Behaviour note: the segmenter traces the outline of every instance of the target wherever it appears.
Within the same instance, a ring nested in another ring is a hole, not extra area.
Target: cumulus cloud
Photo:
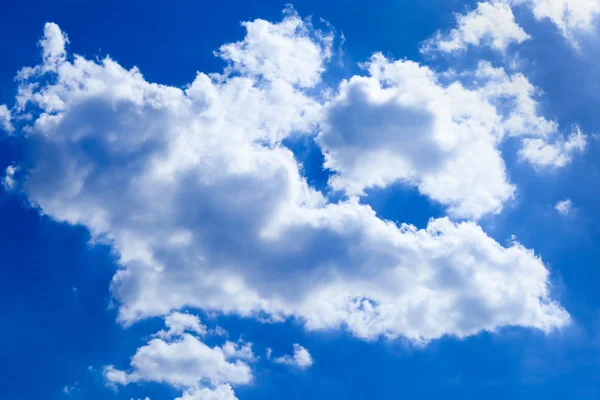
[[[561,32],[564,37],[577,47],[577,35],[581,33],[591,32],[595,29],[598,16],[600,13],[600,0],[509,0],[512,5],[520,5],[524,4],[531,8],[536,19],[549,19]]]
[[[523,145],[519,153],[520,159],[531,163],[535,168],[554,167],[562,167],[571,162],[572,158],[575,154],[584,152],[587,146],[587,136],[582,133],[579,127],[575,127],[574,131],[565,139],[561,137],[553,142],[538,138],[529,138],[523,140]]]
[[[398,181],[416,186],[421,193],[447,206],[453,216],[468,218],[478,218],[485,214],[500,212],[504,203],[513,197],[515,189],[508,179],[505,166],[498,147],[506,138],[524,135],[547,137],[557,131],[557,124],[539,115],[537,111],[536,90],[522,74],[510,74],[483,61],[475,71],[465,71],[444,84],[441,77],[429,68],[408,60],[390,60],[376,53],[366,65],[369,76],[355,76],[341,84],[337,96],[325,106],[322,130],[317,140],[325,155],[326,167],[336,172],[329,182],[335,190],[343,190],[349,195],[363,195],[366,188],[383,187]]]
[[[217,387],[224,384],[234,384],[241,385],[250,383],[252,379],[252,373],[250,367],[245,363],[239,360],[232,362],[227,361],[226,355],[220,347],[210,347],[195,337],[189,334],[184,334],[173,341],[165,341],[161,339],[153,339],[144,346],[140,347],[131,359],[131,372],[119,370],[110,365],[104,368],[104,377],[108,383],[116,385],[125,385],[142,381],[151,382],[167,383],[178,388],[182,388],[188,391],[208,387]]]
[[[45,65],[52,64],[57,64],[63,62],[66,56],[66,45],[68,42],[67,36],[62,32],[57,24],[49,22],[45,24],[44,31],[44,35],[40,42]]]
[[[228,359],[230,358],[239,359],[247,361],[255,361],[256,358],[252,350],[252,343],[246,342],[239,342],[237,343],[229,341],[226,341],[222,348],[224,353]]]
[[[15,130],[11,122],[11,112],[7,107],[6,105],[2,104],[0,104],[0,128],[9,133],[11,133]]]
[[[306,348],[298,344],[293,344],[293,355],[285,355],[274,359],[274,363],[284,364],[297,367],[302,369],[306,369],[310,367],[313,363],[312,357]]]
[[[324,33],[313,29],[309,22],[299,19],[293,9],[288,7],[283,13],[287,16],[281,23],[273,24],[263,20],[242,23],[247,32],[245,39],[240,42],[223,45],[217,54],[231,63],[231,68],[247,76],[258,76],[270,81],[282,80],[289,83],[303,87],[313,87],[320,81],[325,62],[330,58],[333,38],[332,33]]]
[[[165,324],[168,329],[166,331],[162,330],[156,334],[158,337],[165,338],[169,338],[180,335],[187,331],[194,333],[201,336],[205,335],[207,332],[206,326],[201,323],[198,316],[190,314],[177,312],[173,312],[165,318]]]
[[[457,27],[446,34],[439,32],[422,46],[421,53],[441,52],[448,53],[466,50],[469,45],[476,46],[485,45],[503,53],[511,43],[522,43],[530,37],[516,22],[510,5],[503,1],[494,1],[492,2],[480,2],[475,9],[465,14],[456,14]]]
[[[311,95],[328,54],[326,36],[289,11],[282,22],[274,24],[259,20],[244,24],[249,33],[255,28],[264,34],[248,34],[242,42],[232,45],[241,56],[223,46],[219,52],[230,64],[222,75],[199,73],[194,81],[183,89],[147,82],[137,68],[126,70],[109,57],[97,62],[69,54],[54,68],[35,68],[20,76],[19,100],[24,113],[31,104],[41,111],[29,125],[27,138],[37,147],[22,187],[30,201],[55,220],[86,226],[95,240],[109,242],[118,253],[120,267],[110,286],[119,307],[119,320],[125,324],[187,307],[278,321],[293,317],[312,330],[342,328],[363,339],[403,336],[418,344],[446,335],[463,337],[513,324],[548,331],[567,325],[570,316],[550,295],[549,272],[540,258],[516,242],[502,247],[474,222],[455,223],[446,218],[432,219],[424,230],[379,219],[372,209],[354,196],[334,204],[307,183],[291,151],[281,144],[283,137],[315,133],[319,125],[327,126],[318,141],[327,150],[328,166],[334,167],[336,149],[347,141],[363,144],[367,151],[380,148],[360,136],[371,134],[367,122],[357,121],[365,130],[340,130],[344,119],[362,111],[371,123],[381,116],[400,131],[396,138],[392,127],[372,138],[388,143],[400,155],[387,158],[409,168],[398,179],[408,176],[422,191],[448,206],[454,214],[475,216],[498,209],[514,193],[496,146],[500,138],[518,134],[506,124],[512,114],[499,113],[491,94],[459,84],[440,85],[431,70],[411,62],[391,62],[377,55],[370,63],[371,77],[356,77],[341,85],[340,93],[323,108],[322,99]],[[106,368],[106,379],[116,384],[152,380],[184,387],[188,395],[196,395],[195,384],[209,382],[211,391],[222,384],[245,384],[252,376],[243,361],[229,362],[222,348],[210,348],[190,334],[190,322],[172,326],[180,339],[156,337],[133,356],[130,371]],[[410,136],[396,112],[421,134]],[[423,154],[420,159],[403,150],[402,144]],[[265,36],[278,45],[264,47],[260,41]],[[286,47],[294,45],[305,49],[296,53]],[[352,105],[353,100],[365,105],[366,111]],[[317,50],[306,51],[309,39]]]
[[[5,190],[10,190],[14,189],[16,185],[15,174],[18,172],[19,168],[18,166],[10,165],[5,169],[5,173],[4,176],[2,180],[2,184]]]
[[[567,200],[563,200],[556,203],[555,208],[559,214],[565,215],[569,214],[572,210],[572,203],[570,199],[565,199]]]
[[[129,371],[121,370],[109,364],[103,368],[103,375],[108,385],[115,386],[143,382],[156,382],[169,384],[184,391],[180,400],[215,400],[236,399],[231,385],[247,385],[253,380],[251,368],[245,361],[255,361],[251,348],[251,343],[234,343],[227,341],[222,346],[209,347],[195,335],[204,335],[206,330],[197,317],[189,314],[173,313],[164,318],[169,331],[160,331],[145,345],[139,348],[131,359]],[[193,335],[185,331],[192,331]]]
[[[209,388],[204,388],[197,390],[190,391],[186,391],[183,396],[174,400],[237,400],[233,390],[230,385],[224,384],[225,385],[220,385],[213,389]]]

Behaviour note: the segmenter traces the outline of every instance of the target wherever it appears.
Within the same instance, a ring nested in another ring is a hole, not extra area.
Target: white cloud
[[[183,394],[183,396],[174,400],[237,400],[237,399],[231,386],[225,384],[217,386],[213,389],[209,388],[204,388],[197,390],[188,391]]]
[[[516,22],[510,5],[503,1],[479,2],[476,8],[466,14],[457,14],[457,27],[446,34],[438,33],[424,44],[420,51],[426,53],[438,51],[447,53],[466,50],[469,45],[475,46],[484,45],[488,46],[495,50],[504,52],[511,43],[522,43],[530,37]]]
[[[16,172],[20,169],[18,166],[10,165],[5,169],[5,174],[3,179],[2,180],[2,184],[5,190],[9,191],[15,188],[16,184],[15,176]]]
[[[185,313],[174,312],[165,317],[165,324],[168,329],[166,331],[162,330],[155,335],[162,338],[169,338],[180,335],[187,331],[201,336],[206,334],[207,332],[206,326],[201,323],[198,316]]]
[[[275,358],[274,361],[276,363],[289,365],[297,367],[303,369],[309,368],[313,364],[313,360],[310,354],[307,349],[302,346],[298,344],[294,344],[293,349],[294,347],[293,355],[283,355],[285,356]]]
[[[223,45],[220,49],[218,54],[224,59],[230,61],[232,69],[252,77],[259,76],[269,81],[282,81],[303,87],[313,87],[321,80],[321,74],[324,70],[324,62],[330,58],[333,36],[313,29],[309,22],[300,20],[293,9],[287,8],[285,12],[286,18],[280,24],[272,24],[264,20],[258,20],[242,23],[247,31],[245,39],[240,42]]]
[[[184,334],[179,338],[173,341],[167,342],[161,339],[152,339],[146,345],[139,348],[131,360],[131,372],[122,371],[110,366],[104,368],[104,377],[108,383],[117,385],[125,385],[138,382],[152,382],[167,383],[175,387],[186,390],[216,386],[228,383],[241,385],[250,383],[252,379],[252,373],[250,367],[245,363],[239,360],[228,362],[226,356],[220,347],[209,347],[197,338],[189,334]]]
[[[474,80],[481,82],[479,87],[474,88],[481,94],[482,98],[494,105],[501,121],[501,125],[497,129],[502,140],[506,136],[538,136],[546,138],[558,134],[558,124],[539,115],[537,97],[539,92],[522,73],[516,73],[509,75],[502,67],[493,67],[489,62],[481,61],[474,73],[462,73],[466,77],[473,76]]]
[[[587,136],[582,133],[578,126],[574,130],[566,139],[560,138],[551,143],[543,139],[533,138],[523,139],[523,145],[519,153],[520,159],[529,162],[535,167],[539,168],[550,167],[562,167],[571,162],[573,155],[584,152],[587,146]]]
[[[569,214],[572,210],[572,203],[570,199],[565,199],[567,200],[563,200],[556,203],[555,208],[559,214],[565,215]]]
[[[403,336],[419,344],[445,335],[466,336],[510,325],[530,327],[548,332],[569,323],[569,314],[550,297],[549,273],[539,257],[516,242],[504,248],[473,222],[455,223],[446,218],[431,220],[425,230],[381,220],[372,209],[355,198],[333,204],[307,184],[292,153],[280,143],[289,134],[314,134],[321,111],[320,99],[309,96],[310,85],[319,81],[312,72],[290,68],[289,57],[296,53],[277,45],[264,55],[245,54],[240,68],[231,57],[233,74],[209,75],[201,73],[184,89],[147,82],[136,68],[127,71],[109,57],[98,63],[78,56],[60,62],[47,80],[45,67],[20,76],[20,97],[23,108],[32,103],[43,111],[28,129],[28,138],[38,147],[22,188],[32,202],[53,219],[88,227],[94,239],[109,242],[118,253],[121,267],[110,286],[119,306],[119,320],[126,324],[189,306],[211,312],[265,317],[275,321],[293,316],[309,329],[346,328],[360,339]],[[404,115],[428,115],[437,129],[413,144],[408,136],[404,143],[442,161],[428,163],[401,153],[409,161],[437,171],[420,175],[419,187],[459,214],[474,215],[496,210],[514,191],[505,178],[504,165],[495,146],[502,137],[518,134],[504,125],[510,115],[499,115],[489,94],[457,84],[437,85],[431,71],[413,63],[376,60],[371,65],[388,68],[371,78],[355,78],[344,85],[359,83],[378,94],[387,85],[405,85],[407,95],[393,93]],[[136,352],[129,372],[106,368],[107,380],[122,384],[149,379],[188,387],[206,379],[211,385],[245,383],[251,375],[244,362],[228,363],[222,348],[211,348],[186,333],[175,343],[156,338]],[[327,49],[317,44],[321,53],[299,52],[300,57],[315,56],[315,60],[295,60],[310,69],[327,59]],[[267,31],[289,45],[289,30],[269,26]],[[292,13],[281,24],[312,29]],[[405,69],[419,80],[401,80]],[[259,36],[245,39],[244,43],[261,42]],[[245,53],[260,45],[242,45]],[[435,192],[437,183],[449,192]],[[209,364],[196,364],[200,359],[211,359]],[[433,150],[422,144],[437,143]]]
[[[581,33],[592,32],[595,28],[598,16],[600,13],[600,0],[512,0],[509,2],[515,5],[525,4],[531,8],[536,19],[548,19],[555,24],[565,38],[570,41],[573,45],[577,46],[577,35]]]
[[[117,369],[113,365],[104,366],[103,375],[108,385],[113,386],[142,382],[153,382],[166,383],[182,390],[183,394],[178,400],[215,400],[236,399],[231,385],[247,385],[253,380],[251,368],[243,361],[254,361],[255,357],[251,349],[251,343],[234,343],[227,341],[220,347],[209,347],[197,337],[184,331],[190,330],[199,335],[205,335],[206,328],[188,314],[174,313],[165,317],[165,324],[170,328],[168,332],[160,331],[145,345],[139,348],[131,359],[129,372]]]
[[[42,49],[42,56],[43,54],[45,64],[57,64],[65,61],[66,53],[66,44],[69,42],[67,36],[62,32],[57,24],[49,22],[45,24],[44,31],[44,35],[40,42]]]
[[[399,181],[418,187],[421,193],[447,206],[451,215],[468,218],[479,218],[485,214],[500,212],[505,201],[512,199],[515,189],[506,176],[505,165],[498,148],[507,137],[525,135],[546,137],[556,132],[557,124],[538,115],[535,89],[522,74],[509,75],[501,68],[494,68],[489,63],[481,62],[477,70],[464,72],[448,84],[442,84],[439,77],[429,68],[407,60],[390,61],[377,53],[366,66],[370,76],[355,76],[341,84],[337,95],[325,106],[324,119],[318,141],[326,157],[325,166],[336,172],[329,183],[335,190],[343,190],[350,195],[361,195],[369,187],[384,187]]]
[[[79,390],[77,386],[78,386],[78,383],[76,381],[74,384],[70,385],[65,385],[62,390],[63,393],[67,395],[69,395]]]
[[[12,118],[11,112],[7,107],[6,105],[2,104],[0,104],[0,129],[2,129],[5,131],[10,133],[14,131],[14,128],[11,122],[11,118]]]
[[[43,63],[35,67],[24,67],[18,73],[17,78],[25,80],[40,74],[56,72],[59,66],[65,63],[67,53],[66,46],[69,42],[67,35],[62,31],[57,24],[49,22],[44,25],[44,35],[38,44],[42,49]],[[29,95],[33,95],[34,85],[30,85],[20,86],[17,98],[17,104],[21,109],[25,105],[23,102],[25,97]]]
[[[229,335],[228,331],[222,327],[220,326],[216,326],[216,327],[210,330],[209,333],[209,334],[217,336],[223,336],[228,337]]]
[[[225,355],[228,359],[232,358],[237,359],[248,361],[255,361],[256,358],[252,350],[252,343],[246,342],[239,342],[237,343],[229,341],[226,341],[222,348]]]

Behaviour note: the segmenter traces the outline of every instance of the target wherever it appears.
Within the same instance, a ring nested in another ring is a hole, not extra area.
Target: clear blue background
[[[294,323],[265,326],[250,320],[223,318],[209,322],[224,325],[235,339],[243,333],[245,339],[255,342],[258,355],[269,345],[277,354],[290,353],[290,343],[300,342],[309,349],[317,363],[303,373],[261,361],[257,364],[254,385],[235,389],[239,399],[413,399],[600,398],[600,304],[598,260],[600,167],[598,142],[593,138],[586,154],[559,171],[537,174],[529,166],[516,163],[514,143],[509,142],[504,150],[512,181],[519,187],[518,198],[500,215],[481,222],[487,233],[504,244],[513,233],[526,246],[536,250],[552,270],[553,294],[573,316],[574,324],[562,332],[546,336],[537,331],[509,328],[461,340],[446,338],[432,343],[424,349],[414,349],[400,341],[361,342],[342,332],[308,333]],[[28,206],[24,197],[0,192],[0,400],[65,399],[127,399],[149,396],[152,400],[173,399],[179,392],[160,385],[146,384],[121,388],[116,392],[104,386],[100,370],[106,363],[125,368],[131,355],[162,323],[158,320],[145,321],[125,330],[114,322],[116,310],[110,308],[109,283],[117,265],[108,247],[90,247],[86,229],[56,223]],[[238,22],[260,17],[274,22],[280,19],[284,1],[217,1],[27,1],[4,0],[0,5],[0,103],[13,104],[16,87],[13,78],[19,68],[39,62],[38,42],[45,22],[54,21],[71,37],[70,51],[91,58],[108,54],[127,68],[137,65],[147,80],[181,87],[193,79],[197,71],[219,71],[223,64],[211,54],[221,44],[242,39],[244,31]],[[382,1],[295,1],[299,15],[327,19],[345,38],[343,66],[334,70],[337,75],[357,73],[356,64],[377,50],[397,58],[420,60],[419,43],[438,30],[452,27],[454,11],[461,12],[475,3],[443,0]],[[544,113],[566,126],[578,122],[587,134],[600,130],[598,44],[585,41],[581,55],[574,52],[547,22],[535,22],[526,10],[516,10],[517,19],[534,38],[523,44],[519,55],[529,61],[522,70],[527,77],[545,92],[542,103]],[[382,217],[423,227],[430,217],[443,215],[443,210],[409,189],[399,185],[370,192],[366,200]],[[322,156],[310,141],[290,141],[289,145],[306,166],[307,179],[322,188],[328,176],[321,168]],[[0,139],[0,169],[27,156],[27,144],[17,136]],[[463,58],[451,57],[435,61],[434,68],[469,67],[483,57],[499,62],[498,56],[482,50],[472,50]],[[573,215],[561,216],[553,209],[555,202],[570,197],[577,211]],[[70,395],[62,392],[64,385],[76,385]]]

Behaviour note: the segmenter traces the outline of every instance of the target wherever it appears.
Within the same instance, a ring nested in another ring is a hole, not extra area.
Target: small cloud
[[[0,130],[3,130],[11,134],[14,130],[14,128],[11,122],[12,117],[11,112],[7,107],[6,105],[2,104],[0,104]]]
[[[503,53],[512,42],[519,44],[531,38],[516,22],[511,7],[503,1],[494,1],[478,3],[477,8],[465,14],[456,15],[457,27],[446,34],[439,32],[433,37],[425,42],[420,50],[423,54],[438,52],[451,53],[465,51],[468,46],[477,46],[484,45]]]
[[[229,335],[228,331],[224,328],[220,326],[216,326],[215,328],[211,329],[210,329],[209,333],[210,335],[219,336],[228,337]]]
[[[272,353],[272,349],[270,348],[266,348],[266,359],[269,360],[271,359]]]
[[[227,341],[225,343],[222,347],[223,352],[228,359],[239,359],[247,361],[255,361],[256,357],[252,350],[252,343],[248,342],[244,342],[240,340],[238,343]]]
[[[567,137],[560,137],[553,142],[549,142],[544,139],[536,138],[527,138],[522,140],[522,147],[519,151],[519,157],[521,161],[529,161],[535,168],[558,167],[563,167],[571,162],[574,155],[583,153],[586,149],[588,142],[587,135],[583,134],[579,127],[575,126],[573,132]]]
[[[79,390],[77,386],[78,383],[76,382],[72,385],[65,385],[62,390],[62,392],[68,395],[72,394],[74,392]]]
[[[562,215],[566,215],[570,213],[573,209],[571,200],[569,199],[565,199],[567,200],[563,200],[556,203],[555,208],[558,212],[558,213]]]
[[[274,363],[284,364],[297,367],[303,369],[310,367],[313,363],[312,357],[306,348],[298,344],[294,344],[294,351],[293,355],[286,355],[274,359]],[[270,356],[269,351],[267,356]]]
[[[165,324],[168,329],[159,331],[155,336],[160,338],[167,339],[180,336],[185,332],[191,332],[201,336],[206,335],[207,331],[206,326],[202,324],[198,316],[186,313],[177,312],[173,312],[165,318]]]
[[[10,190],[14,189],[16,185],[15,175],[16,173],[19,169],[20,168],[12,165],[10,165],[6,168],[4,177],[2,180],[2,184],[5,190],[9,191]]]

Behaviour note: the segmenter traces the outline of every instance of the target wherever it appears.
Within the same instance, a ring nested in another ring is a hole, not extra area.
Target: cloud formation
[[[522,147],[519,152],[519,156],[521,160],[527,161],[537,168],[554,167],[563,167],[569,163],[575,154],[584,152],[587,146],[587,136],[582,133],[579,127],[575,127],[573,132],[565,139],[561,137],[557,138],[554,142],[548,142],[543,139],[535,138],[524,139]]]
[[[546,19],[550,20],[560,31],[563,36],[573,45],[577,47],[577,35],[583,33],[591,33],[596,27],[597,18],[600,13],[600,0],[509,0],[512,5],[525,5],[530,7],[536,19],[540,20]]]
[[[311,330],[343,328],[362,339],[403,336],[418,344],[447,335],[463,337],[509,325],[532,327],[548,332],[569,323],[569,315],[550,295],[549,272],[540,258],[516,242],[502,247],[474,222],[456,223],[447,218],[432,219],[424,230],[379,219],[370,207],[352,196],[334,204],[307,183],[292,152],[281,144],[284,137],[321,132],[318,141],[326,153],[327,166],[337,170],[338,187],[362,188],[373,184],[346,157],[347,144],[364,149],[355,156],[380,180],[404,179],[448,207],[453,214],[474,217],[498,210],[513,191],[496,145],[504,138],[521,134],[520,127],[552,126],[531,109],[523,80],[484,65],[471,75],[482,82],[474,89],[460,83],[440,84],[432,70],[409,61],[390,61],[376,54],[370,61],[368,77],[352,77],[329,101],[314,93],[328,56],[330,38],[290,11],[276,24],[260,20],[244,23],[248,33],[243,41],[221,47],[220,54],[229,65],[223,74],[200,74],[184,89],[147,82],[137,68],[127,70],[108,57],[98,62],[75,55],[70,57],[55,44],[67,43],[65,34],[47,24],[42,42],[44,64],[21,70],[17,104],[23,114],[33,105],[39,112],[26,129],[36,150],[22,187],[30,201],[55,220],[87,226],[95,240],[109,242],[118,253],[120,267],[110,287],[119,305],[119,320],[126,325],[151,316],[171,315],[168,330],[137,351],[129,372],[107,369],[107,380],[120,384],[150,379],[184,387],[188,396],[202,396],[186,388],[206,379],[212,386],[247,383],[251,375],[242,361],[229,362],[223,348],[210,348],[188,332],[203,333],[200,322],[172,312],[186,306],[277,321],[294,317]],[[369,160],[368,152],[380,150],[379,141],[392,149],[386,162],[394,162],[401,176],[390,176]],[[211,371],[187,358],[189,354],[216,362],[219,367]],[[177,362],[192,363],[191,373],[179,369]],[[509,112],[498,112],[498,101],[507,101]],[[403,148],[423,152],[418,159]],[[397,114],[414,130],[405,129]],[[357,122],[344,127],[344,119]],[[381,129],[370,130],[376,121]]]
[[[500,212],[505,202],[513,198],[515,188],[509,181],[499,147],[507,139],[520,136],[541,137],[542,142],[558,134],[556,123],[538,115],[535,87],[520,73],[510,75],[502,68],[482,61],[475,71],[464,71],[459,75],[441,76],[429,68],[409,60],[390,60],[376,53],[365,66],[369,76],[354,76],[340,85],[338,93],[324,108],[324,118],[317,141],[326,157],[325,166],[337,173],[330,179],[330,186],[351,196],[364,194],[364,190],[373,187],[385,187],[398,181],[417,187],[421,193],[446,206],[451,215],[463,218],[479,218],[486,214]]]
[[[298,344],[293,344],[293,350],[294,350],[292,355],[286,355],[278,357],[273,360],[276,363],[288,365],[300,368],[305,369],[309,368],[313,363],[312,357],[307,349],[302,346]]]
[[[209,347],[197,338],[189,334],[184,334],[173,341],[165,341],[161,339],[153,339],[144,346],[140,347],[131,359],[131,372],[119,370],[110,365],[105,367],[103,373],[107,383],[114,385],[126,385],[143,381],[150,382],[166,383],[185,391],[183,397],[192,396],[224,395],[231,391],[233,397],[230,385],[242,385],[249,384],[252,379],[252,373],[250,367],[245,363],[239,360],[232,362],[228,361],[223,349],[219,347]]]
[[[167,330],[162,330],[155,335],[161,338],[168,339],[172,337],[179,336],[186,332],[190,332],[200,336],[206,335],[207,331],[206,326],[201,323],[198,316],[186,313],[174,312],[165,317],[165,323]]]
[[[474,9],[464,14],[456,14],[456,27],[447,33],[439,32],[425,42],[421,48],[421,53],[432,54],[437,52],[446,53],[462,52],[470,46],[486,46],[503,53],[512,44],[520,44],[532,37],[524,31],[515,20],[512,7],[525,7],[529,9],[537,20],[548,20],[555,25],[562,35],[574,48],[579,49],[579,39],[581,35],[592,33],[596,30],[600,8],[600,0],[494,0],[478,2]]]
[[[564,215],[565,215],[569,214],[572,210],[572,203],[570,199],[565,199],[567,200],[563,200],[556,203],[555,208],[559,214]]]
[[[11,112],[7,107],[6,105],[2,104],[0,104],[0,129],[2,129],[6,132],[11,133],[14,131],[14,128],[11,121]]]
[[[479,2],[475,9],[465,14],[456,14],[457,27],[445,34],[439,32],[432,38],[426,41],[420,50],[424,53],[441,52],[448,53],[464,51],[469,45],[476,46],[484,45],[503,53],[512,43],[520,44],[531,37],[516,23],[510,5],[504,1],[494,1],[492,2]]]

